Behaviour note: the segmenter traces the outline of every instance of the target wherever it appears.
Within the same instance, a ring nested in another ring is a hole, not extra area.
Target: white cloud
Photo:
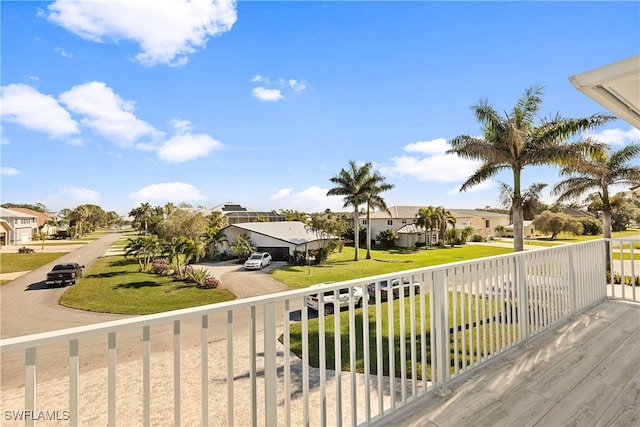
[[[72,58],[73,56],[73,55],[62,48],[55,48],[54,50],[55,52],[60,54],[62,57],[67,58]]]
[[[52,137],[62,137],[80,132],[77,123],[71,116],[53,97],[41,93],[28,85],[20,84],[11,84],[1,88],[1,93],[2,117],[5,121],[16,123],[28,129],[38,131],[47,134]]]
[[[92,1],[58,0],[48,6],[50,21],[90,41],[99,42],[111,41],[116,42],[124,40],[136,42],[142,51],[134,57],[142,64],[151,66],[159,64],[182,65],[186,64],[189,55],[204,47],[210,37],[219,35],[231,29],[237,18],[236,3],[232,0],[180,0]]]
[[[253,96],[263,101],[278,101],[284,97],[283,91],[288,91],[292,90],[295,92],[300,92],[307,89],[307,85],[304,81],[293,79],[278,78],[273,83],[272,80],[267,77],[257,74],[251,80],[251,82],[263,84],[261,86],[255,87],[252,91]]]
[[[164,204],[178,200],[186,202],[197,202],[206,200],[205,196],[201,194],[200,190],[196,187],[190,184],[179,182],[152,184],[145,187],[136,192],[129,195],[129,198],[138,203],[146,202]]]
[[[99,193],[95,191],[83,188],[75,187],[67,187],[69,188],[64,188],[59,191],[59,195],[61,199],[65,201],[69,206],[75,206],[83,204],[94,204],[99,201],[100,197]]]
[[[590,133],[585,135],[595,140],[602,142],[613,145],[620,145],[625,144],[631,141],[636,141],[640,140],[640,129],[630,128],[629,130],[625,131],[616,127],[615,129],[607,129],[597,133]]]
[[[291,188],[283,188],[268,198],[273,201],[278,201],[281,209],[290,209],[308,213],[319,212],[324,212],[327,208],[334,212],[343,210],[343,201],[341,197],[333,196],[327,196],[328,188],[321,188],[316,186],[312,186],[297,193]]]
[[[85,116],[81,121],[84,125],[88,126],[98,133],[109,138],[121,146],[132,146],[139,138],[144,137],[158,138],[162,134],[146,122],[137,118],[133,113],[135,103],[131,101],[124,101],[109,87],[105,83],[95,81],[79,85],[60,95],[60,100],[72,111]]]
[[[257,87],[252,90],[253,96],[263,101],[277,101],[283,98],[281,91],[278,89],[267,89],[263,87]]]
[[[417,153],[413,155],[404,154],[391,158],[393,165],[380,167],[380,172],[386,175],[394,177],[406,175],[413,177],[423,182],[457,182],[465,180],[480,166],[480,162],[464,159],[452,154],[445,154],[450,147],[446,140],[441,137],[430,141],[423,141],[407,144],[403,150],[408,153]]]
[[[5,176],[19,175],[19,171],[16,168],[10,167],[0,167],[0,175]]]
[[[298,81],[294,79],[290,79],[288,83],[291,88],[296,92],[299,92],[306,89],[307,87],[305,83],[301,81]]]
[[[167,162],[176,163],[180,163],[207,156],[212,151],[222,149],[224,145],[220,142],[205,134],[200,134],[194,135],[187,133],[174,136],[162,144],[158,149],[158,156]]]

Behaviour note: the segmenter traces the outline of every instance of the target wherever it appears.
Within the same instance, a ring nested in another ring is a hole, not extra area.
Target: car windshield
[[[250,259],[256,259],[258,260],[262,258],[262,255],[258,254],[253,254],[255,255],[252,255]]]

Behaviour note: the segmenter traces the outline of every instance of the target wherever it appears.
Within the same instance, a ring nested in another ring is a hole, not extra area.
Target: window
[[[393,220],[389,219],[387,222],[387,225],[391,225],[389,226],[393,225]]]
[[[486,219],[488,220],[485,220],[485,228],[490,228],[490,220]]]

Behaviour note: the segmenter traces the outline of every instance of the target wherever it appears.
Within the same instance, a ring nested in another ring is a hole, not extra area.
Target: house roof
[[[568,77],[571,84],[586,95],[623,120],[640,130],[640,55],[639,55]]]
[[[4,208],[0,207],[0,218],[32,218],[36,216],[34,215],[28,214],[12,209]]]
[[[279,221],[275,222],[260,222],[240,223],[227,226],[222,230],[232,227],[234,227],[249,231],[253,233],[257,233],[280,240],[297,245],[319,240],[318,236],[303,223],[298,221]],[[328,238],[335,238],[335,236],[329,235]]]
[[[16,211],[35,216],[37,219],[38,228],[44,226],[47,220],[55,218],[53,216],[40,212],[32,210],[27,208],[16,207],[10,209]]]
[[[414,218],[419,209],[426,207],[424,206],[393,206],[389,208],[391,215],[385,211],[377,211],[370,214],[370,219],[406,218]],[[461,217],[470,216],[487,218],[496,217],[504,217],[509,215],[507,214],[478,210],[467,209],[448,209],[455,217]],[[365,218],[362,214],[359,218]]]
[[[595,217],[595,215],[590,212],[582,210],[572,208],[568,207],[566,207],[562,209],[563,213],[564,213],[570,216],[577,217]]]
[[[13,229],[7,221],[3,219],[0,220],[0,225],[4,231],[9,232],[7,231],[12,231]]]
[[[508,214],[481,210],[465,209],[450,209],[452,214],[457,217],[463,217],[465,216],[470,217],[493,218],[501,218],[508,217]]]
[[[423,227],[416,226],[416,224],[410,223],[412,224],[407,224],[402,227],[396,231],[399,234],[407,234],[424,233],[428,231]]]

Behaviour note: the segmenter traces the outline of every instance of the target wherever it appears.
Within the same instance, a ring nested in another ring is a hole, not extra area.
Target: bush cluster
[[[625,285],[634,286],[640,286],[640,276],[636,276],[635,279],[630,275],[625,275],[624,278],[624,283]],[[614,284],[622,284],[623,282],[623,278],[621,274],[616,272],[613,277]],[[610,273],[607,273],[607,282],[610,283],[611,281],[611,277]]]
[[[23,247],[18,249],[18,253],[21,254],[30,253],[34,253],[35,251],[34,249],[26,247]]]

